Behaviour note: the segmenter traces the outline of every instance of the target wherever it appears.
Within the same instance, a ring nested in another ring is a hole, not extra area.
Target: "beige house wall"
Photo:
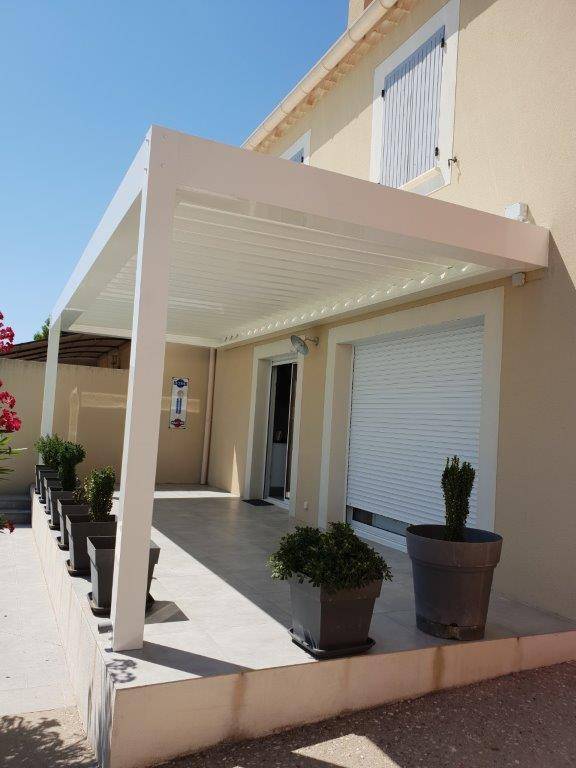
[[[59,364],[54,422],[55,430],[63,438],[81,442],[86,449],[87,459],[79,468],[81,477],[96,466],[112,465],[120,473],[128,375],[128,370]],[[207,385],[209,350],[177,344],[167,344],[166,348],[161,426],[158,457],[157,478],[158,483],[194,483],[200,480]],[[31,482],[37,457],[33,445],[40,431],[45,363],[6,359],[0,361],[0,378],[17,399],[17,410],[23,422],[21,431],[15,434],[12,441],[13,446],[28,449],[11,464],[15,471],[2,480],[1,493],[16,493],[25,491]],[[185,430],[172,430],[168,428],[172,376],[189,376],[189,385],[187,426]]]
[[[548,272],[532,276],[523,288],[514,288],[504,280],[505,289],[496,506],[496,530],[505,536],[503,559],[496,573],[496,587],[516,598],[576,618],[576,591],[572,585],[576,556],[576,454],[572,445],[576,431],[576,218],[573,211],[576,186],[576,157],[573,125],[576,119],[576,48],[573,44],[574,6],[572,0],[534,0],[527,11],[525,0],[461,0],[454,145],[458,162],[450,185],[433,194],[438,198],[500,214],[510,202],[528,202],[536,223],[550,227],[553,238]],[[371,143],[373,74],[375,67],[443,5],[443,0],[422,0],[405,20],[273,147],[273,154],[280,155],[306,131],[311,130],[311,164],[365,179],[369,177]],[[214,438],[212,445],[211,481],[224,488],[241,492],[246,447],[252,361],[252,346],[219,352],[216,382]],[[305,359],[296,513],[299,519],[317,524],[327,327],[309,330],[320,335],[320,346]]]

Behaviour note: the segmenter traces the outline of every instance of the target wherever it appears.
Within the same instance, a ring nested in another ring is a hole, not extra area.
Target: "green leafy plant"
[[[74,491],[77,485],[76,466],[83,461],[86,455],[85,450],[82,445],[65,440],[60,447],[58,473],[64,491]]]
[[[108,520],[111,512],[113,501],[113,496],[115,485],[115,473],[112,467],[107,467],[93,470],[85,481],[85,491],[87,502],[90,507],[90,517],[93,522],[103,522]]]
[[[88,503],[86,492],[86,482],[82,483],[79,483],[74,490],[73,495],[74,504],[81,505],[89,504]]]
[[[442,486],[445,504],[445,540],[452,541],[464,541],[466,523],[469,513],[469,501],[475,478],[475,471],[469,462],[465,461],[461,463],[458,455],[447,459],[445,468],[442,477]]]
[[[292,532],[287,534],[281,539],[278,550],[268,559],[273,578],[283,580],[295,577],[302,583],[307,580],[317,587],[321,586],[332,592],[346,589],[362,587],[378,579],[391,580],[392,574],[385,560],[375,550],[358,538],[347,522],[330,523],[328,530],[324,531],[310,527],[298,527]]]
[[[58,470],[59,466],[59,457],[61,448],[64,442],[56,433],[52,435],[41,436],[35,443],[34,447],[42,457],[43,463],[51,469]]]

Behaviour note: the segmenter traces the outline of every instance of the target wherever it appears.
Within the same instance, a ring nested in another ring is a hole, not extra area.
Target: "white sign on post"
[[[169,429],[186,429],[188,387],[189,379],[186,377],[172,377],[172,391]]]

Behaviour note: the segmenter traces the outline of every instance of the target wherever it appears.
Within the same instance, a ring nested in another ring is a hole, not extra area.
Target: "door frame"
[[[484,317],[484,349],[482,371],[482,394],[478,478],[478,525],[488,530],[494,529],[498,448],[498,437],[504,294],[503,288],[497,288],[393,312],[370,319],[332,328],[328,335],[321,468],[319,498],[319,527],[325,527],[329,521],[346,520],[347,475],[354,345],[362,341],[374,341],[391,333],[412,330],[480,316]]]
[[[271,456],[272,452],[271,448],[273,443],[272,436],[272,430],[275,414],[272,409],[272,387],[275,382],[276,370],[279,366],[286,365],[296,365],[296,387],[297,385],[297,359],[295,354],[291,359],[272,360],[270,367],[270,388],[268,414],[267,435],[266,456],[265,460],[264,481],[262,496],[267,501],[283,508],[289,509],[289,505],[290,497],[286,497],[286,481],[284,487],[284,498],[280,499],[270,496],[269,492],[270,488],[270,482]],[[291,459],[291,454],[294,443],[290,438],[290,430],[288,427],[287,438],[287,449],[285,470],[284,474],[286,478],[288,463]],[[289,397],[289,421],[291,412],[292,398],[292,368],[291,371],[291,383]]]
[[[297,373],[294,412],[293,443],[291,465],[291,493],[288,507],[290,516],[295,516],[297,495],[299,444],[304,366],[304,356],[296,355],[289,339],[284,339],[254,347],[250,404],[243,497],[248,499],[255,498],[262,498],[265,479],[271,372],[273,363],[290,362],[297,362]]]

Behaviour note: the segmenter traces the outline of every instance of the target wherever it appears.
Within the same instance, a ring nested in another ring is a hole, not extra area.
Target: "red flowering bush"
[[[19,453],[21,449],[13,449],[9,443],[10,435],[21,429],[21,420],[15,411],[16,401],[15,397],[6,390],[2,390],[4,382],[0,381],[0,462],[8,460]],[[14,330],[3,323],[4,317],[0,311],[0,355],[10,351],[13,345],[14,337]],[[0,530],[8,529],[11,534],[14,529],[13,522],[0,514]],[[13,469],[0,466],[0,477]]]
[[[1,311],[0,314],[0,354],[10,351],[13,345],[14,337],[14,332],[12,328],[4,325],[3,320],[5,319]]]

